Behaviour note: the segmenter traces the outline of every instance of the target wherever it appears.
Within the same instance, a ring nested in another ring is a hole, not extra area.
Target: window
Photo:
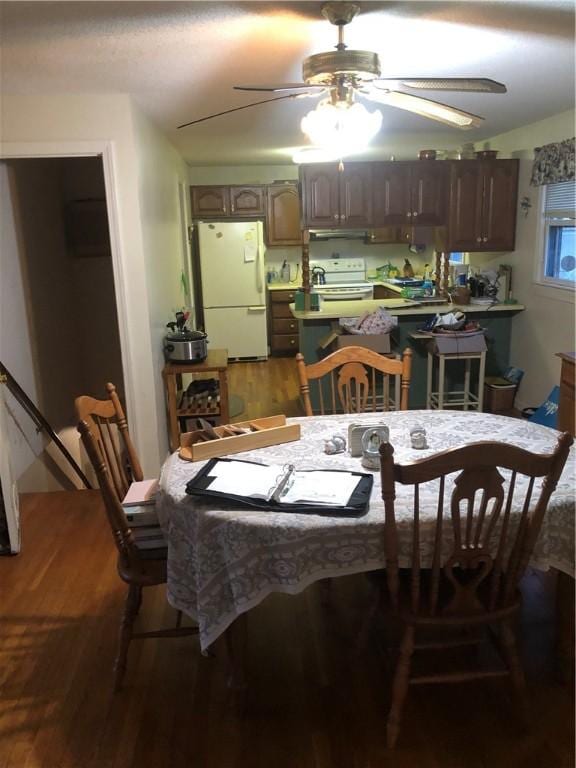
[[[543,232],[542,247],[542,256],[539,272],[539,281],[549,285],[573,289],[576,283],[576,181],[568,181],[548,185],[544,188],[542,216],[542,228]]]
[[[464,264],[464,253],[462,252],[450,252],[449,259],[450,263],[455,264]]]

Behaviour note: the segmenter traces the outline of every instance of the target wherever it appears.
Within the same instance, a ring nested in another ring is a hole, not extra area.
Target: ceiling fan
[[[351,2],[324,2],[321,7],[321,13],[329,22],[338,27],[338,41],[335,50],[311,55],[304,60],[302,68],[303,82],[272,85],[267,84],[234,86],[235,90],[255,92],[284,93],[284,95],[258,101],[201,118],[178,126],[182,128],[220,116],[269,102],[293,98],[327,96],[326,100],[320,103],[344,109],[352,108],[357,96],[389,106],[396,107],[451,126],[463,129],[478,127],[485,119],[477,115],[415,94],[409,91],[427,91],[495,93],[506,93],[506,86],[489,78],[442,78],[412,77],[382,78],[378,53],[364,50],[348,50],[344,42],[344,27],[352,21],[360,9],[358,4]]]

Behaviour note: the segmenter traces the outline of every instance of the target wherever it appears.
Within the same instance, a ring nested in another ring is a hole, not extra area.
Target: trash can
[[[517,384],[500,377],[486,377],[484,389],[484,411],[491,413],[499,413],[513,410],[517,388]]]

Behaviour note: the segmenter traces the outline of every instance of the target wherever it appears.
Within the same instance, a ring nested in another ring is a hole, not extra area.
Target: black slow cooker
[[[182,329],[167,334],[164,339],[164,352],[166,360],[172,362],[201,362],[205,360],[207,356],[207,336],[205,332]]]

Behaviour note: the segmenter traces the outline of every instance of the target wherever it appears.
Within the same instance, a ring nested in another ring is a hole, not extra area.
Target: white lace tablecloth
[[[162,468],[158,512],[168,540],[168,600],[172,605],[193,617],[199,623],[201,648],[205,650],[240,614],[250,610],[272,592],[297,593],[319,579],[384,568],[383,535],[384,514],[379,473],[374,471],[374,482],[369,511],[360,519],[236,509],[187,495],[184,486],[206,462],[191,463],[180,459],[176,453],[170,456]],[[304,417],[288,420],[301,425],[301,440],[234,455],[234,458],[277,464],[293,463],[297,469],[323,468],[364,470],[359,459],[346,454],[325,455],[323,442],[336,433],[347,437],[348,423],[387,423],[397,461],[413,459],[478,440],[497,440],[542,453],[552,452],[558,435],[557,431],[519,419],[473,412],[449,411],[407,411],[381,415]],[[553,567],[574,575],[575,455],[573,450],[548,510],[530,565],[542,569]],[[411,450],[409,429],[419,423],[427,430],[428,450]],[[405,498],[400,487],[395,508],[400,520],[411,521],[412,513],[407,488]],[[400,524],[400,552],[408,552],[411,528]],[[425,518],[426,496],[422,491],[421,504]],[[436,512],[431,501],[431,518]]]

